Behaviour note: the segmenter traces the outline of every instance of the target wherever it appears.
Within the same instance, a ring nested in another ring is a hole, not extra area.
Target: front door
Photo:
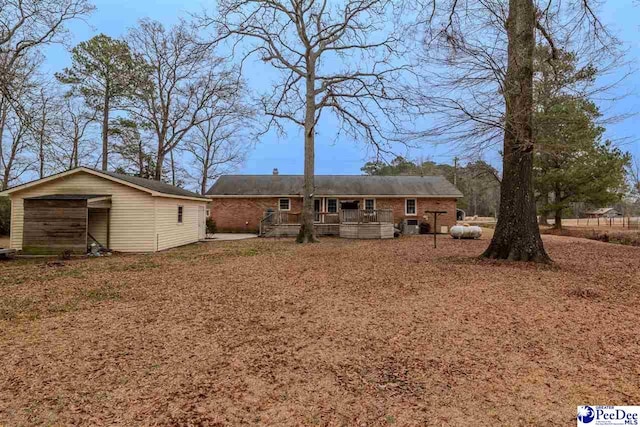
[[[321,199],[314,199],[314,221],[316,222],[320,222],[321,220],[321,214],[320,216],[321,208]]]

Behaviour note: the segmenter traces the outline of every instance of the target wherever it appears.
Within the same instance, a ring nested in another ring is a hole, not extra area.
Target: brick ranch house
[[[438,232],[445,232],[456,223],[456,201],[464,195],[442,176],[367,176],[345,175],[320,175],[315,177],[314,209],[317,226],[344,222],[358,213],[368,218],[373,212],[384,213],[385,222],[401,225],[415,226],[426,222],[433,231],[433,215],[424,211],[447,211],[437,219]],[[278,175],[275,170],[273,175],[222,175],[205,195],[211,200],[210,217],[215,221],[219,232],[258,232],[266,215],[277,214],[283,223],[299,224],[299,217],[303,204],[303,175]],[[331,232],[322,232],[318,234],[339,234]],[[289,233],[295,235],[297,229]]]

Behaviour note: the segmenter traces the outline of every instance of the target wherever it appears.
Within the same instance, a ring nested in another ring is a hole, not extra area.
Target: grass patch
[[[34,319],[38,317],[38,313],[35,307],[35,301],[30,298],[11,297],[13,298],[7,298],[0,300],[0,320],[15,320],[22,315],[26,316],[27,318]]]
[[[113,287],[109,285],[105,285],[105,286],[83,291],[82,294],[85,298],[93,302],[99,302],[109,300],[118,300],[122,297],[118,290]]]

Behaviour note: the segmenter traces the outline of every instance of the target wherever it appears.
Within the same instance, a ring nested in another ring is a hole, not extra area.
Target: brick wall
[[[416,219],[420,222],[428,222],[433,230],[433,214],[424,214],[425,210],[432,210],[447,211],[447,213],[438,216],[438,230],[442,224],[450,227],[456,224],[456,199],[450,199],[418,198],[417,203],[416,216],[405,215],[405,198],[376,198],[376,208],[381,209],[392,209],[393,213],[394,223],[397,224],[401,222],[405,219]],[[429,215],[427,219],[424,218],[425,215]]]
[[[217,228],[219,232],[247,232],[254,233],[259,231],[259,222],[267,209],[278,210],[279,198],[212,198],[210,207],[211,213],[211,218],[216,221]],[[301,212],[302,208],[302,198],[291,198],[291,207],[290,212],[295,213]]]
[[[257,232],[259,228],[259,222],[268,208],[277,210],[279,198],[213,198],[211,204],[211,218],[216,221],[217,227],[220,232]],[[416,216],[405,216],[405,198],[376,198],[376,209],[393,209],[394,224],[397,224],[405,219],[416,219],[420,222],[428,222],[433,230],[433,214],[428,214],[428,220],[424,218],[426,210],[438,210],[447,211],[447,214],[438,216],[438,229],[442,225],[450,227],[456,224],[456,199],[417,198]],[[302,209],[302,198],[291,198],[291,213],[300,213]]]

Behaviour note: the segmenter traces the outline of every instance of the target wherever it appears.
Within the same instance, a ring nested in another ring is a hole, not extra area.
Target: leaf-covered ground
[[[97,259],[14,261],[0,263],[0,425],[422,425],[574,425],[577,404],[637,404],[640,400],[640,248],[555,236],[543,237],[556,265],[540,266],[476,260],[488,242],[440,239],[437,251],[432,248],[430,238],[416,237],[385,241],[353,241],[325,238],[321,244],[300,247],[291,240],[255,240],[198,244],[154,255],[117,256]]]

